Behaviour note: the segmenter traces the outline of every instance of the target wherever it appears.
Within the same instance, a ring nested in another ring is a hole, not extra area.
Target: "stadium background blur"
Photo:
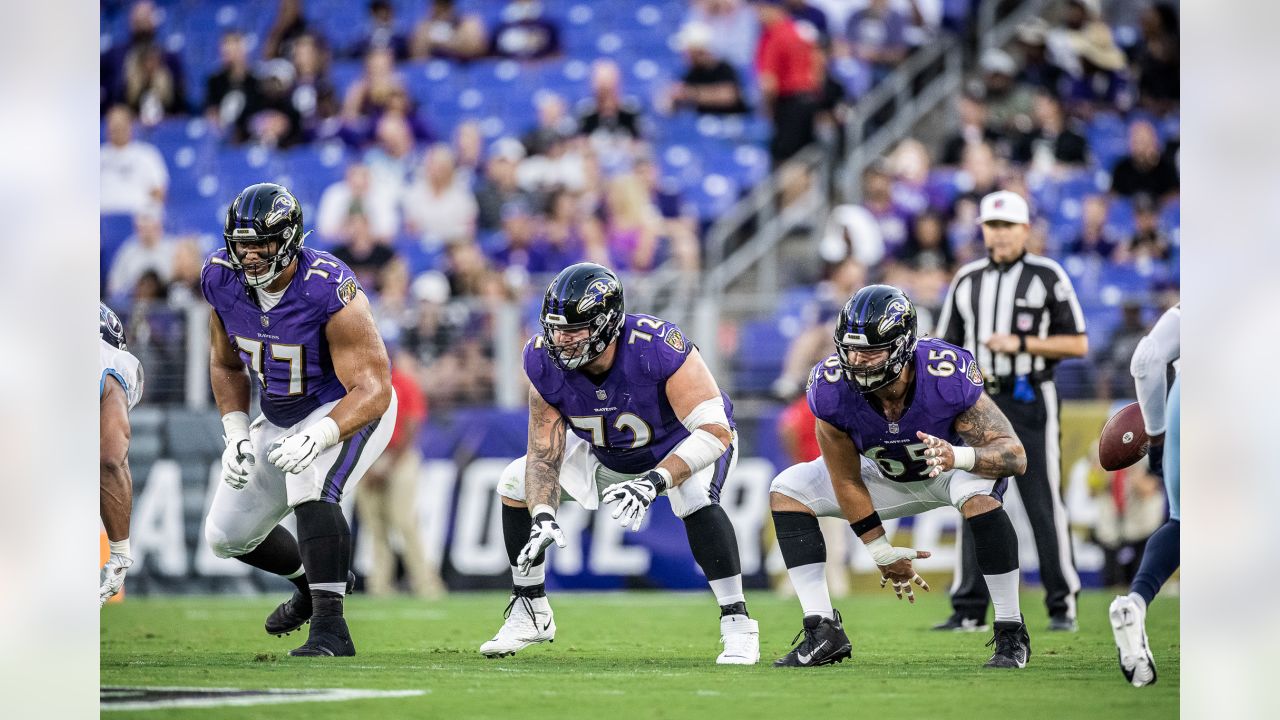
[[[492,488],[506,460],[523,453],[525,419],[519,349],[536,327],[537,306],[550,272],[584,258],[621,269],[630,308],[677,321],[700,345],[719,381],[733,396],[745,452],[726,503],[738,529],[745,573],[756,588],[783,569],[770,558],[766,485],[800,450],[791,438],[804,372],[825,353],[829,318],[858,285],[880,280],[904,287],[920,306],[926,332],[954,269],[982,253],[975,200],[990,190],[1007,187],[1028,196],[1034,217],[1032,248],[1063,262],[1084,306],[1092,350],[1087,360],[1062,362],[1064,485],[1082,577],[1088,586],[1119,581],[1165,512],[1159,484],[1140,470],[1106,474],[1093,461],[1091,443],[1114,404],[1133,395],[1127,369],[1133,346],[1162,310],[1178,301],[1178,13],[1136,2],[889,1],[886,20],[852,13],[867,2],[813,2],[798,24],[826,72],[815,145],[775,169],[754,64],[756,10],[742,2],[391,2],[389,27],[374,26],[382,4],[271,3],[102,3],[102,295],[124,319],[132,348],[147,370],[146,396],[133,418],[135,592],[261,591],[280,582],[212,556],[200,538],[222,441],[207,382],[207,310],[197,288],[201,258],[219,245],[225,206],[241,187],[264,179],[284,183],[302,200],[311,244],[338,252],[361,276],[397,365],[416,376],[431,405],[418,441],[425,458],[418,499],[426,549],[451,589],[505,586],[506,565]],[[634,537],[566,507],[566,527],[588,533],[552,560],[552,587],[703,587],[674,518],[663,510]],[[682,50],[701,43],[736,69],[748,113],[710,114],[671,106],[670,88],[689,65]],[[954,517],[939,510],[906,523],[917,546],[936,550],[926,570],[948,570]],[[1035,554],[1018,519],[1026,575],[1034,581]],[[369,560],[357,526],[357,569]],[[869,570],[869,560],[854,552],[854,567]]]

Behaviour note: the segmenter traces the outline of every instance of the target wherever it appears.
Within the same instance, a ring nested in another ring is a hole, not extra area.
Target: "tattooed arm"
[[[566,440],[566,421],[559,411],[546,402],[536,388],[531,387],[529,393],[530,418],[529,422],[525,480],[525,494],[528,507],[533,508],[543,504],[558,509],[561,492],[559,476]]]
[[[960,448],[960,452],[970,451],[974,453],[972,467],[966,469],[978,476],[995,479],[1022,474],[1026,469],[1026,457],[1025,450],[1008,420],[989,396],[982,394],[974,405],[956,418],[955,429],[969,447]],[[925,453],[928,462],[934,469],[930,477],[957,466],[956,457],[960,453],[946,441],[924,433],[916,433],[929,446]]]

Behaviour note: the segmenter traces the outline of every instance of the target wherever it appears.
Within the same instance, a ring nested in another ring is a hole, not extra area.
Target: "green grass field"
[[[476,650],[498,628],[507,597],[494,593],[457,594],[437,602],[352,596],[346,607],[359,655],[340,659],[289,658],[286,652],[304,640],[300,632],[286,638],[269,637],[261,630],[263,618],[280,598],[134,598],[103,610],[101,642],[101,683],[105,686],[188,686],[234,688],[347,688],[426,691],[420,696],[241,707],[110,712],[112,718],[414,718],[797,718],[804,717],[985,718],[1165,718],[1178,716],[1178,599],[1161,597],[1148,620],[1160,683],[1144,689],[1131,688],[1120,676],[1105,611],[1112,595],[1088,592],[1081,597],[1079,634],[1048,634],[1039,591],[1023,594],[1034,654],[1025,671],[984,671],[989,635],[938,633],[926,629],[949,612],[944,593],[933,592],[911,607],[885,589],[837,602],[853,644],[853,658],[833,667],[775,671],[769,662],[786,652],[801,622],[797,602],[757,591],[748,595],[752,614],[761,624],[762,663],[755,667],[718,667],[713,660],[719,651],[716,609],[708,593],[560,594],[552,598],[558,630],[556,643],[532,647],[508,659],[486,660]]]

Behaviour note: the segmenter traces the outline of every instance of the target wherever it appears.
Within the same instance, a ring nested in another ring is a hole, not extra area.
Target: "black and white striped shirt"
[[[1052,380],[1056,361],[1025,352],[1013,354],[994,353],[983,344],[994,334],[1024,335],[1043,338],[1054,335],[1077,335],[1085,333],[1085,323],[1079,302],[1069,278],[1058,263],[1046,257],[1025,253],[1021,258],[1005,265],[999,265],[986,258],[964,265],[955,275],[939,316],[934,335],[968,350],[974,355],[985,375],[1007,382],[1023,374],[1037,381]]]

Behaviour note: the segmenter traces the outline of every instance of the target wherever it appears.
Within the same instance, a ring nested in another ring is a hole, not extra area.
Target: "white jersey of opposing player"
[[[1149,436],[1165,433],[1167,399],[1166,370],[1169,363],[1174,363],[1175,372],[1180,372],[1180,304],[1165,312],[1147,336],[1140,341],[1131,360],[1131,373],[1134,378],[1138,399],[1144,420],[1145,429]]]
[[[100,384],[100,399],[105,391],[105,383],[108,375],[117,379],[125,390],[129,409],[134,408],[142,396],[144,381],[143,371],[139,360],[129,352],[117,348],[100,338],[100,357],[101,361]]]

